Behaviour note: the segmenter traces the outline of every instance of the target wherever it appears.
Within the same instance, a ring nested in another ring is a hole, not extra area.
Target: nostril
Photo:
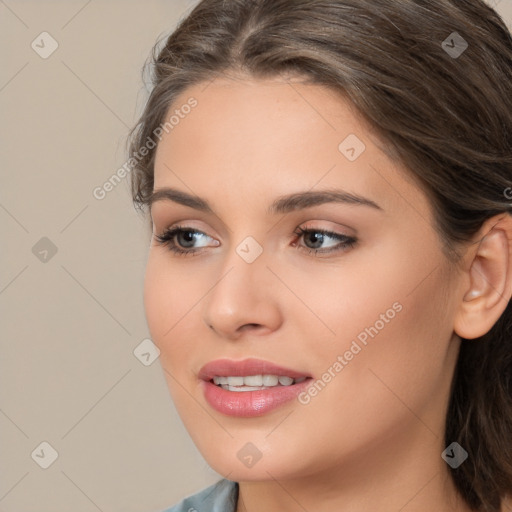
[[[261,326],[260,324],[252,323],[248,323],[250,324],[246,324],[241,327],[240,330],[251,330],[255,328],[260,328]]]

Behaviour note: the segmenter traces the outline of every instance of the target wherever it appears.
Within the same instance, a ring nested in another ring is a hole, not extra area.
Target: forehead
[[[389,210],[411,209],[411,200],[420,208],[429,209],[424,195],[394,162],[388,158],[382,149],[382,142],[375,137],[350,103],[340,95],[327,88],[284,79],[259,80],[251,79],[232,79],[224,77],[189,87],[175,99],[166,116],[166,120],[173,116],[174,124],[158,145],[155,162],[155,189],[165,186],[187,187],[203,197],[225,197],[236,192],[241,198],[255,197],[269,199],[272,190],[272,196],[315,187],[341,187],[379,199],[378,203]],[[193,109],[183,107],[191,102],[195,105]]]
[[[175,126],[161,146],[170,146],[176,156],[185,141],[200,146],[204,150],[217,150],[222,141],[222,151],[226,158],[243,156],[262,157],[288,153],[292,155],[319,153],[337,149],[341,130],[348,128],[361,135],[365,131],[348,104],[327,88],[302,84],[296,81],[277,79],[264,80],[218,78],[209,83],[196,84],[186,90],[173,102],[167,114],[167,119],[186,105],[192,97],[197,101],[197,106]]]

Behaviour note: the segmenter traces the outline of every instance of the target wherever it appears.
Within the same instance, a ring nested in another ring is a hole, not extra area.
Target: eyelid
[[[219,246],[220,242],[219,241],[202,230],[192,226],[186,224],[178,224],[172,225],[163,229],[160,234],[153,232],[153,236],[158,239],[161,239],[162,237],[171,236],[173,239],[176,233],[187,232],[202,235],[213,240],[215,246]]]
[[[326,219],[316,219],[312,221],[307,221],[304,223],[300,223],[297,228],[301,227],[305,230],[312,230],[325,231],[334,233],[338,235],[343,235],[348,237],[352,237],[356,238],[358,234],[356,229],[345,224],[344,224]],[[316,224],[321,223],[320,226]]]
[[[321,249],[310,248],[301,244],[294,243],[293,247],[300,251],[305,251],[309,254],[319,255],[324,257],[332,253],[339,254],[347,251],[360,242],[357,237],[337,232],[322,228],[318,228],[307,226],[303,227],[299,225],[292,234],[300,239],[307,233],[319,233],[322,235],[338,241],[333,247]],[[152,234],[160,246],[168,246],[168,250],[178,256],[194,256],[202,254],[209,246],[204,246],[197,248],[183,248],[174,242],[175,237],[180,233],[199,234],[214,240],[214,246],[218,247],[220,242],[203,231],[185,224],[171,225],[158,235]]]

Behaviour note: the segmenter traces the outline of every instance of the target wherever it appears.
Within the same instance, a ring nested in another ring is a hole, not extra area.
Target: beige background
[[[141,79],[141,67],[158,37],[170,32],[196,1],[176,0],[125,1],[89,0],[72,1],[0,0],[0,39],[3,61],[0,71],[1,138],[2,142],[0,212],[3,244],[0,280],[1,342],[0,371],[0,512],[92,512],[96,511],[157,512],[219,479],[193,446],[171,402],[158,358],[147,367],[132,353],[149,334],[144,318],[142,290],[149,231],[143,218],[133,210],[127,178],[100,200],[94,198],[92,190],[107,181],[126,160],[125,138],[148,96]],[[35,40],[40,52],[50,49],[50,40],[46,38],[43,49],[38,36],[46,30],[58,43],[57,51],[44,60],[30,45]],[[492,1],[512,28],[512,0]],[[41,442],[48,442],[59,455],[46,470],[38,465],[51,455]]]

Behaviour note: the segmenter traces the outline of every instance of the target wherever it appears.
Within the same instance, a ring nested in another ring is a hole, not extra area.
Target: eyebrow
[[[373,208],[379,210],[383,210],[378,204],[367,198],[338,189],[326,189],[328,190],[298,192],[288,195],[279,197],[271,204],[267,210],[267,214],[282,214],[298,210],[309,208],[317,205],[329,203],[341,203],[355,205],[361,205]],[[147,201],[150,211],[153,204],[158,201],[170,201],[207,213],[214,213],[212,208],[206,200],[198,196],[176,189],[167,187],[163,187],[153,191]]]

